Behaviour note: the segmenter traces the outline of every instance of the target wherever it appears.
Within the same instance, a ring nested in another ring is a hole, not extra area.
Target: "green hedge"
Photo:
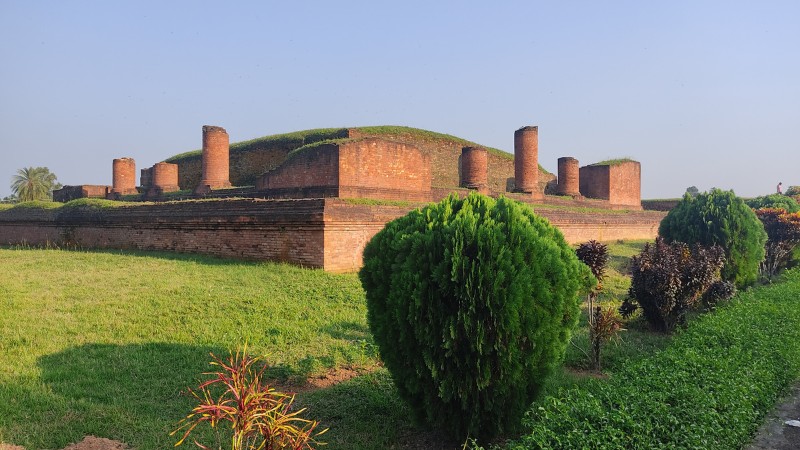
[[[534,405],[525,416],[526,435],[508,445],[510,449],[562,448],[567,449],[592,448],[615,449],[631,448],[662,449],[725,449],[740,448],[751,440],[763,418],[792,381],[800,378],[800,268],[787,273],[783,283],[757,288],[740,294],[728,305],[697,319],[683,332],[677,335],[668,348],[645,359],[624,367],[609,380],[593,380],[579,388],[567,389]]]

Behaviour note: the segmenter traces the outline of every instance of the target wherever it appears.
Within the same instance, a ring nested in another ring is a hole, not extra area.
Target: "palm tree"
[[[47,167],[29,167],[27,168],[19,169],[12,179],[11,189],[19,201],[48,200],[52,198],[52,190],[60,186],[56,179],[56,175],[50,172]]]

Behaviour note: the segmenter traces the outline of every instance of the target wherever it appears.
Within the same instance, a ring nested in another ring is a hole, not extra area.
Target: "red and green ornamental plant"
[[[189,393],[199,402],[170,435],[183,431],[182,437],[174,446],[180,446],[195,428],[201,424],[206,423],[217,432],[217,448],[222,449],[220,434],[220,425],[227,423],[232,431],[230,450],[309,450],[318,443],[315,439],[328,429],[313,433],[320,424],[300,417],[304,410],[292,411],[294,395],[278,392],[267,384],[263,374],[267,366],[257,357],[248,356],[244,350],[230,354],[226,362],[212,354],[211,366],[219,367],[217,371],[204,373],[210,377],[195,390],[189,389]],[[208,450],[213,449],[195,440],[195,444],[201,449]]]

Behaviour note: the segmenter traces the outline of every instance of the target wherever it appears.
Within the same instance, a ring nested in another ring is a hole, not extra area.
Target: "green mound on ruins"
[[[514,176],[513,154],[502,150],[485,146],[454,136],[415,128],[399,126],[372,126],[345,128],[321,128],[267,136],[246,141],[231,143],[230,148],[230,181],[235,186],[252,186],[260,175],[281,165],[291,153],[325,143],[334,143],[363,138],[376,138],[407,143],[415,146],[431,157],[432,184],[434,188],[451,188],[459,186],[458,163],[462,148],[468,146],[478,146],[486,148],[489,154],[489,182],[495,190],[504,191],[509,179]],[[179,165],[179,186],[183,189],[192,189],[200,182],[202,150],[194,150],[170,157],[164,161]],[[555,178],[540,166],[540,183],[545,184]]]

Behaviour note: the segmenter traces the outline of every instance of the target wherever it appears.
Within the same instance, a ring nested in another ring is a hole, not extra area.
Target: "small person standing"
[[[777,194],[782,194],[782,182],[779,182],[777,186]]]

